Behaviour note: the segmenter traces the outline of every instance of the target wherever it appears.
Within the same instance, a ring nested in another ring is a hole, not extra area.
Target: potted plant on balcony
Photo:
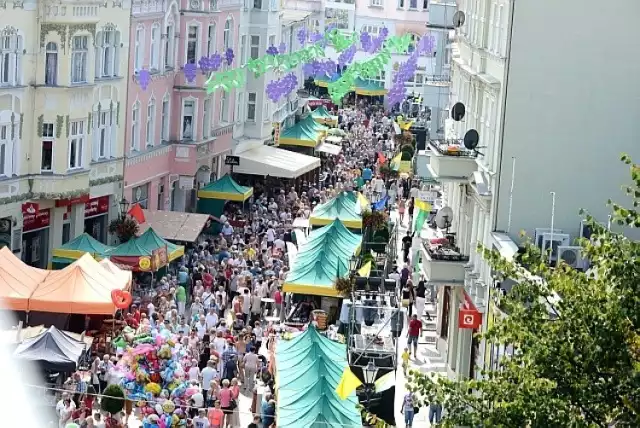
[[[334,287],[339,294],[339,295],[344,296],[349,296],[352,290],[352,283],[350,279],[348,278],[337,278],[334,283]]]
[[[388,216],[385,212],[376,210],[367,210],[362,213],[363,227],[367,228],[374,232],[379,230],[386,226],[388,220]]]
[[[122,243],[128,242],[128,241],[136,236],[139,230],[139,226],[136,220],[128,215],[124,217],[120,217],[113,220],[109,223],[108,232],[112,235],[116,236],[119,242]]]

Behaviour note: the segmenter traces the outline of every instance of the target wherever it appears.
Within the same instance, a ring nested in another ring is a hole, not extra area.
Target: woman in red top
[[[232,411],[231,420],[231,427],[240,427],[240,422],[238,405],[239,401],[240,389],[237,378],[232,378],[230,388],[232,395],[232,399],[236,404]]]

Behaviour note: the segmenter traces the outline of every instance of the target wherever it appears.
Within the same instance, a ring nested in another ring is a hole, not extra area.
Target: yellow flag
[[[358,276],[363,277],[369,277],[370,275],[372,264],[370,260],[369,262],[368,262],[358,270]]]
[[[422,211],[424,211],[428,213],[430,212],[432,207],[431,206],[430,204],[424,201],[417,199],[416,198],[414,207]]]
[[[346,400],[362,383],[352,371],[351,371],[349,366],[346,366],[340,381],[335,391],[342,400]]]
[[[400,152],[391,160],[390,164],[391,168],[395,171],[397,171],[400,169],[400,165],[402,160],[402,152]]]

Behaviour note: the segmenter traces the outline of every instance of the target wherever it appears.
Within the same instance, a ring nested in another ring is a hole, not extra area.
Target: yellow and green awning
[[[362,202],[355,192],[343,192],[334,198],[323,204],[316,206],[312,212],[309,221],[310,225],[315,226],[321,226],[330,224],[337,219],[347,227],[353,229],[362,229]]]
[[[253,189],[254,188],[240,185],[228,175],[226,175],[216,181],[208,184],[198,191],[198,198],[243,202],[250,198],[253,194]]]
[[[87,233],[83,233],[69,242],[54,250],[52,255],[55,263],[66,264],[70,264],[84,255],[85,253],[89,253],[94,259],[99,260],[103,258],[107,252],[113,249],[113,248],[98,241],[88,234]]]
[[[317,128],[315,125],[319,125],[311,118],[312,125],[309,121],[301,121],[291,127],[286,129],[280,133],[279,144],[284,145],[307,147],[315,148],[319,143],[323,137],[322,130]]]
[[[372,96],[378,96],[385,95],[388,91],[384,87],[384,83],[376,81],[357,78],[354,85],[354,89],[355,93],[359,95]]]
[[[312,118],[317,122],[322,124],[337,125],[338,117],[331,115],[327,109],[323,105],[314,110],[311,114]]]

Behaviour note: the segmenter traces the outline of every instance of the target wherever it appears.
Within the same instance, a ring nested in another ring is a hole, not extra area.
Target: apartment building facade
[[[456,31],[452,75],[451,105],[461,101],[466,108],[464,117],[456,122],[448,120],[445,139],[431,139],[431,174],[443,184],[444,205],[453,209],[448,228],[454,235],[459,258],[444,260],[426,246],[422,256],[425,274],[438,290],[438,346],[446,357],[449,374],[452,378],[477,377],[482,367],[497,367],[501,356],[509,353],[508,347],[479,342],[472,333],[484,330],[495,316],[501,316],[489,291],[496,287],[490,268],[476,250],[478,244],[498,250],[507,258],[514,256],[522,242],[520,231],[537,240],[541,248],[553,248],[551,260],[563,259],[564,250],[572,253],[571,262],[585,267],[575,240],[585,235],[578,213],[582,207],[603,223],[607,223],[607,198],[625,202],[621,186],[628,183],[628,169],[619,162],[621,152],[638,159],[640,149],[635,138],[640,132],[637,118],[640,87],[629,81],[640,71],[640,61],[626,55],[640,35],[640,30],[632,24],[640,6],[631,0],[617,6],[629,12],[622,17],[612,8],[583,8],[578,1],[556,2],[545,0],[533,3],[502,0],[460,0],[457,5],[467,19]],[[462,148],[458,153],[451,152],[448,147],[461,144],[461,139],[472,128],[479,132],[478,152]],[[622,31],[610,35],[594,34],[588,28],[616,18]],[[611,67],[605,58],[628,58],[617,67]],[[540,228],[550,229],[552,222],[555,232],[546,236]],[[465,324],[465,319],[472,320],[473,329]]]
[[[0,244],[9,247],[25,261],[35,266],[47,267],[51,250],[86,231],[105,243],[108,239],[107,228],[109,220],[117,214],[117,200],[122,191],[123,167],[124,118],[127,83],[126,75],[130,9],[127,2],[63,1],[52,3],[30,0],[0,1]]]

